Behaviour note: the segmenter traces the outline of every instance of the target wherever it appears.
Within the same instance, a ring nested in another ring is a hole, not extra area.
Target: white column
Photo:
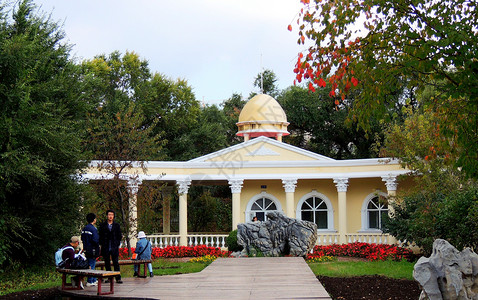
[[[392,204],[395,200],[398,183],[396,179],[396,176],[390,175],[386,176],[382,176],[382,181],[384,181],[387,188],[388,200],[388,213],[390,217],[394,214],[394,210],[392,206],[389,204]],[[390,237],[388,241],[391,244],[395,244],[397,241],[395,237],[391,236]]]
[[[347,211],[346,194],[348,186],[348,178],[334,178],[334,182],[336,186],[338,194],[338,216],[339,220],[338,224],[339,236],[339,243],[343,244],[347,243],[346,237],[347,229]]]
[[[237,226],[240,222],[240,196],[242,188],[243,183],[244,179],[229,179],[228,182],[230,186],[232,194],[232,230],[238,229],[237,228]]]
[[[387,188],[387,192],[390,197],[395,197],[398,184],[397,179],[396,181],[396,176],[390,175],[386,176],[382,176],[382,181],[384,181]]]
[[[189,187],[191,183],[191,179],[186,179],[182,180],[177,180],[179,197],[179,231],[180,239],[179,246],[187,246],[187,196]]]
[[[129,178],[127,186],[129,194],[129,217],[130,229],[128,234],[130,241],[131,246],[136,245],[137,239],[137,197],[139,186],[142,182],[139,178]]]
[[[283,179],[282,181],[284,189],[285,189],[286,197],[286,216],[290,218],[295,218],[296,216],[294,208],[294,196],[295,190],[297,183],[297,179]]]

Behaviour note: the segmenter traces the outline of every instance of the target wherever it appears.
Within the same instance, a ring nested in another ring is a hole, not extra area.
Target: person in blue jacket
[[[135,253],[139,254],[138,255],[136,259],[139,260],[146,260],[151,259],[152,251],[152,247],[151,243],[147,240],[145,233],[141,230],[138,234],[138,240],[136,246]],[[148,263],[148,269],[150,274],[150,278],[154,276],[151,263]],[[138,265],[134,265],[134,275],[132,276],[138,276],[138,270],[139,266]]]
[[[88,224],[82,229],[81,239],[83,243],[83,248],[89,265],[92,270],[96,269],[95,268],[96,258],[100,255],[99,240],[99,236],[97,228],[95,227],[96,219],[96,215],[93,213],[89,213],[86,217]],[[96,278],[94,277],[88,277],[86,286],[93,286],[97,285]]]

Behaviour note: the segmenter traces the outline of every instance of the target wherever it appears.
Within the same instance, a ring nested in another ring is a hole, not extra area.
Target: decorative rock
[[[289,218],[278,212],[269,212],[267,215],[268,221],[262,222],[244,223],[238,224],[237,242],[244,247],[244,249],[249,254],[254,251],[253,248],[256,248],[266,256],[279,256],[283,255],[304,256],[314,247],[317,239],[317,226],[315,223]]]
[[[478,255],[468,248],[466,248],[461,252],[459,251],[445,240],[441,239],[434,240],[432,255],[428,258],[422,256],[417,262],[414,267],[413,277],[419,282],[422,287],[422,292],[419,299],[441,300],[442,299],[465,299],[478,300]]]

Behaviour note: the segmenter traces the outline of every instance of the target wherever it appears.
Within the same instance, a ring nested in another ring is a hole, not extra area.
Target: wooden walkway
[[[106,298],[153,299],[287,299],[331,299],[306,263],[303,258],[293,257],[267,257],[265,258],[219,258],[201,272],[188,274],[163,276],[156,276],[152,278],[123,278],[123,284],[115,284],[115,295],[102,296]],[[68,292],[68,294],[75,294],[79,296],[96,296],[96,287],[86,287],[85,290]]]

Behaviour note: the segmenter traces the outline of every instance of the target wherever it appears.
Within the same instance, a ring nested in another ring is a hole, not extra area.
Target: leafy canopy
[[[478,88],[476,84],[478,77],[478,23],[476,1],[460,0],[429,1],[341,0],[337,1],[301,0],[305,6],[301,11],[298,20],[299,44],[310,45],[304,53],[300,53],[296,65],[297,81],[309,80],[309,89],[314,90],[316,86],[330,88],[330,96],[340,96],[336,100],[337,105],[353,90],[360,91],[352,109],[352,117],[359,121],[360,126],[368,129],[368,120],[372,118],[381,118],[389,107],[387,95],[399,90],[405,90],[421,92],[427,87],[432,86],[437,93],[427,103],[439,119],[440,133],[458,141],[456,146],[467,150],[452,158],[469,176],[478,177],[478,121],[476,113],[478,109]],[[449,113],[456,113],[458,118],[446,118]],[[406,97],[399,101],[406,102]]]

